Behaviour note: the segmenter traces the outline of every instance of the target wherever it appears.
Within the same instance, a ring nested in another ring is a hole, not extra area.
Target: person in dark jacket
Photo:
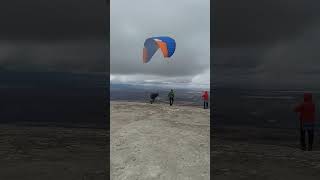
[[[301,148],[302,150],[306,150],[305,135],[307,131],[308,135],[308,148],[307,150],[311,151],[312,149],[314,134],[315,114],[315,105],[312,99],[312,94],[310,93],[304,93],[304,102],[303,102],[294,108],[294,111],[300,114],[299,116],[300,118],[300,132],[301,136],[300,138]]]
[[[159,93],[151,93],[150,96],[150,100],[151,98],[150,103],[152,104],[159,95]]]
[[[174,97],[175,95],[173,90],[171,88],[171,90],[168,94],[169,102],[171,107],[173,105]]]

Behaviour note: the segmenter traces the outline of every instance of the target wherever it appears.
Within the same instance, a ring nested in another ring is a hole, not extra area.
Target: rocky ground
[[[0,179],[3,180],[63,180],[101,180],[106,179],[108,172],[106,165],[108,159],[107,152],[107,131],[102,129],[78,128],[41,127],[35,127],[8,125],[0,125]]]
[[[213,167],[213,175],[214,179],[225,180],[247,179],[250,180],[254,179],[265,180],[282,180],[286,179],[295,180],[299,180],[303,179],[314,180],[319,179],[320,175],[320,153],[319,138],[317,134],[315,140],[314,151],[301,151],[299,148],[299,132],[296,130],[253,128],[242,127],[234,128],[231,127],[227,128],[214,128],[214,138],[212,139],[214,147],[211,152],[213,159],[211,166]]]
[[[210,131],[209,120],[210,114],[209,110],[205,110],[200,107],[182,106],[175,105],[171,107],[167,104],[157,103],[153,104],[129,102],[116,102],[112,101],[110,109],[111,115],[111,179],[116,180],[182,180],[190,179],[191,180],[208,180],[210,171],[210,157],[209,152],[210,136],[209,138]]]

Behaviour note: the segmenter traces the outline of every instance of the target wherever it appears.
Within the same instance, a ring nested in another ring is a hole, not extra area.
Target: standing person
[[[205,91],[202,96],[202,98],[204,102],[204,109],[208,109],[208,102],[209,98],[208,91]]]
[[[308,150],[311,151],[312,149],[314,134],[315,114],[315,105],[312,99],[312,94],[310,93],[304,93],[304,102],[303,102],[296,107],[295,107],[294,111],[300,113],[300,132],[301,136],[300,138],[301,148],[302,150],[306,150],[305,135],[307,131],[308,135]]]
[[[169,102],[170,102],[170,106],[172,106],[174,99],[174,95],[175,97],[174,92],[171,88],[171,90],[168,94]]]

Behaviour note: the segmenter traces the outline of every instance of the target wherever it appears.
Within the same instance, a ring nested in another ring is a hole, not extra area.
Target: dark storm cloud
[[[270,48],[266,49],[264,53],[261,57],[260,63],[256,70],[258,72],[255,77],[259,82],[264,82],[268,83],[272,82],[276,82],[279,84],[283,83],[284,85],[315,87],[319,87],[318,81],[319,83],[320,61],[320,50],[318,45],[320,40],[320,23],[318,27],[314,27],[306,29],[304,33],[296,38],[284,43],[279,43]]]
[[[102,39],[106,37],[107,22],[107,2],[103,0],[96,1],[84,0],[33,0],[25,1],[11,0],[9,1],[1,2],[0,21],[1,22],[0,35],[1,40],[35,41],[49,41],[88,39]]]
[[[108,47],[109,38],[108,31],[109,27],[108,18],[109,10],[108,3],[103,0],[96,1],[82,0],[39,0],[21,1],[13,0],[11,1],[1,2],[0,20],[1,24],[0,33],[0,47],[1,45],[0,65],[1,69],[32,71],[57,71],[80,72],[106,72],[106,68],[108,55],[106,51]]]
[[[104,47],[105,41],[73,41],[60,43],[58,42],[54,43],[50,42],[28,43],[12,43],[8,42],[0,44],[0,66],[4,69],[10,70],[45,71],[56,71],[79,72],[104,72],[106,69],[106,64],[105,45]]]
[[[249,48],[245,47],[247,48],[216,48],[214,52],[214,57],[220,61],[214,61],[212,62],[215,67],[242,68],[255,68],[258,64],[257,59],[263,51],[260,50],[262,49],[256,48]]]
[[[320,52],[318,46],[320,35],[320,13],[318,10],[320,6],[320,2],[316,1],[300,1],[296,0],[290,1],[279,0],[261,1],[246,0],[242,1],[226,0],[224,1],[215,1],[215,7],[214,11],[215,18],[213,40],[214,38],[213,60],[213,64],[216,69],[213,69],[215,80],[220,83],[247,86],[252,85],[256,87],[283,87],[287,88],[292,87],[303,87],[320,86],[315,82],[318,82],[320,62],[318,60],[320,56]]]
[[[213,81],[215,85],[234,85],[238,87],[240,85],[249,86],[247,85],[252,84],[252,74],[256,74],[256,69],[259,65],[260,62],[256,60],[260,57],[262,52],[263,52],[261,48],[254,48],[242,47],[244,48],[238,47],[240,48],[216,48],[212,51],[213,55],[213,69],[211,70],[213,74]]]
[[[215,47],[227,47],[250,46],[272,44],[281,41],[285,41],[294,38],[303,32],[305,27],[313,24],[320,16],[319,6],[320,8],[320,2],[315,0],[270,0],[266,1],[258,0],[217,0],[213,2],[213,22],[214,33],[213,36]]]

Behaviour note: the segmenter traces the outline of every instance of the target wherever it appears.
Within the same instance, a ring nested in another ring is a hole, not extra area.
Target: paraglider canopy
[[[152,37],[145,40],[143,51],[143,63],[148,63],[159,48],[160,48],[163,54],[164,58],[168,58],[172,56],[174,54],[176,46],[175,40],[170,37],[166,36],[162,36],[160,37]]]

